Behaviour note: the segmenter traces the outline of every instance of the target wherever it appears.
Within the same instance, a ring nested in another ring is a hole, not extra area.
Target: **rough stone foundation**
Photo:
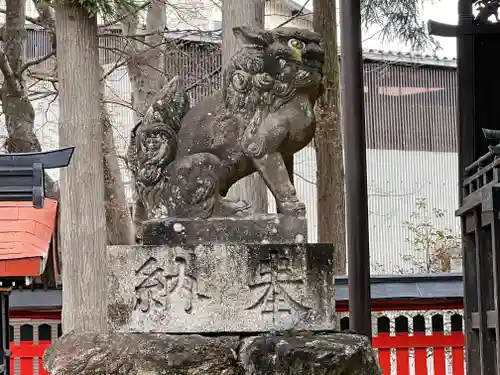
[[[245,337],[233,336],[170,335],[166,334],[117,333],[105,335],[96,332],[82,331],[73,331],[61,337],[43,356],[45,368],[53,375],[279,375],[382,375],[375,355],[367,339],[357,335],[337,333],[290,333],[279,335],[269,334]]]

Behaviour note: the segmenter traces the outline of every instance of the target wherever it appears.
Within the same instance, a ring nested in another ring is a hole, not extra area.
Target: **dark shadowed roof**
[[[371,292],[373,300],[384,300],[392,298],[397,299],[430,299],[453,298],[463,298],[463,281],[461,273],[442,273],[443,274],[413,275],[400,275],[372,276],[371,281]],[[348,293],[347,276],[336,277],[336,301],[344,301],[348,300]]]

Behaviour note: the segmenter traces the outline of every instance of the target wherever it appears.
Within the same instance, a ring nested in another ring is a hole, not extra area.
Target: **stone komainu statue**
[[[177,76],[164,88],[143,119],[132,131],[128,155],[130,169],[134,177],[137,195],[144,205],[150,219],[163,217],[206,218],[213,216],[239,216],[249,214],[252,209],[245,203],[224,198],[230,187],[240,179],[258,171],[277,200],[279,213],[301,215],[305,213],[305,205],[299,201],[284,163],[313,139],[315,128],[314,103],[323,92],[322,73],[324,54],[318,34],[304,29],[280,28],[269,31],[237,26],[233,31],[243,47],[230,61],[224,72],[222,90],[191,108],[181,80]]]

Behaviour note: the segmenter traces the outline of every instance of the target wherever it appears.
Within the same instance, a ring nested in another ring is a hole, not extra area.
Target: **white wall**
[[[408,228],[402,223],[410,219],[412,213],[416,211],[416,202],[418,198],[425,198],[430,210],[434,208],[445,211],[444,218],[435,218],[429,211],[430,216],[435,227],[440,229],[449,228],[459,234],[459,220],[453,215],[458,206],[458,157],[456,153],[420,152],[413,151],[367,150],[368,187],[369,195],[371,261],[373,265],[379,264],[383,267],[373,267],[375,271],[394,272],[398,268],[406,269],[411,268],[411,264],[402,258],[406,255],[416,255],[412,250],[406,239],[409,235]]]
[[[458,206],[458,156],[454,153],[444,153],[367,149],[367,180],[369,200],[369,229],[372,273],[393,273],[402,270],[410,270],[414,264],[403,258],[409,255],[417,258],[422,255],[414,252],[407,240],[411,233],[403,222],[411,220],[411,216],[417,209],[416,203],[419,198],[425,198],[429,208],[428,214],[434,227],[440,229],[448,228],[459,234],[459,220],[453,215]],[[316,161],[315,150],[311,147],[307,147],[295,156],[295,181],[298,197],[307,205],[308,231],[308,242],[317,242],[317,226]],[[435,218],[432,213],[433,207],[445,212],[444,218]],[[276,212],[274,198],[269,194],[269,212]]]

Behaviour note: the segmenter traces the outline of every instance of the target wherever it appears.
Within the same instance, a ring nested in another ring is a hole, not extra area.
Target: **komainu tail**
[[[131,132],[129,145],[127,153],[128,166],[134,177],[139,176],[143,168],[148,165],[155,165],[163,169],[174,159],[177,148],[177,133],[180,128],[181,120],[190,108],[190,101],[184,87],[183,81],[178,75],[170,81],[152,98],[144,116],[134,127]]]

